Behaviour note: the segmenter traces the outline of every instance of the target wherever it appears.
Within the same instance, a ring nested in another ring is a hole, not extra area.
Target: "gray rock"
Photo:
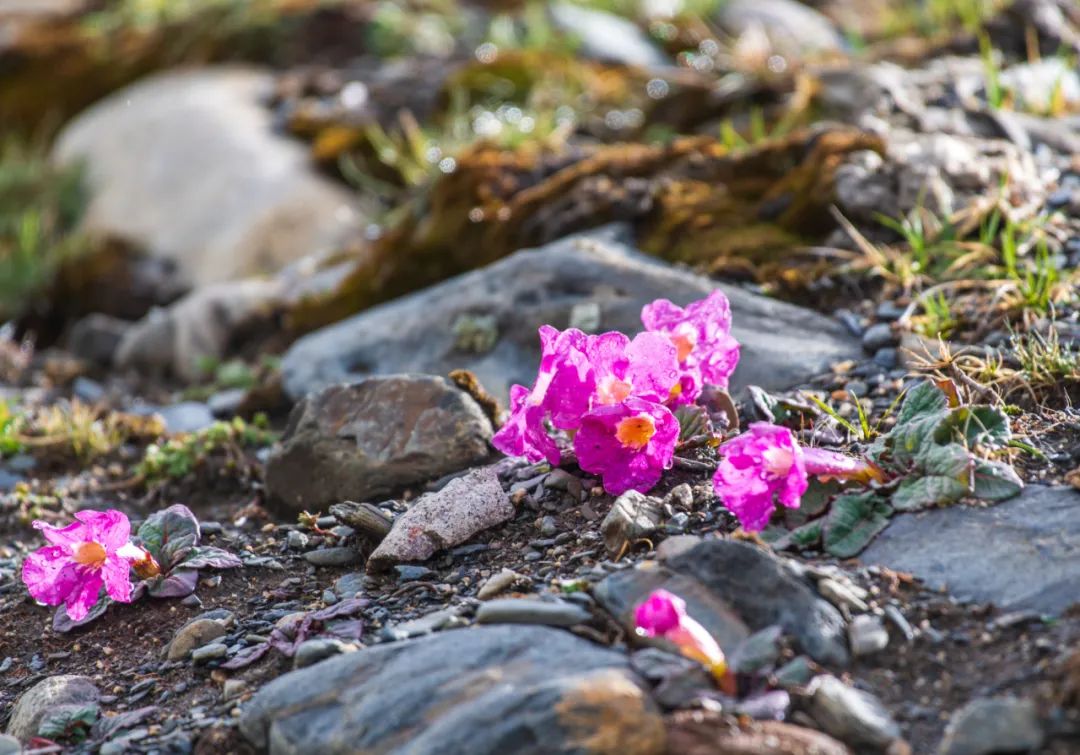
[[[583,56],[605,62],[646,67],[672,66],[671,61],[657,45],[633,22],[610,13],[564,2],[551,4],[548,9],[555,26],[562,32],[576,38],[581,44],[579,51]]]
[[[96,703],[100,697],[100,692],[89,677],[73,675],[59,675],[45,678],[20,696],[11,712],[7,727],[6,733],[24,742],[37,735],[39,725],[43,717],[58,706]]]
[[[848,686],[834,676],[824,675],[815,678],[809,686],[808,712],[826,733],[856,748],[871,748],[875,751],[883,751],[895,740],[900,738],[899,727],[879,700],[868,693]]]
[[[377,543],[381,541],[391,530],[393,522],[393,517],[385,511],[371,504],[348,501],[330,506],[330,513],[338,521]]]
[[[76,321],[72,326],[67,339],[68,346],[74,355],[98,366],[107,367],[111,365],[114,356],[123,338],[132,325],[130,322],[100,313],[92,313]]]
[[[752,632],[729,604],[697,579],[651,563],[646,563],[637,568],[613,573],[596,585],[594,595],[601,606],[618,619],[630,637],[636,637],[634,611],[654,590],[664,588],[686,601],[688,614],[705,627],[723,648],[731,649],[747,638]]]
[[[266,482],[271,501],[291,512],[317,508],[345,500],[370,498],[466,468],[487,459],[493,426],[474,400],[445,379],[421,374],[369,378],[347,385],[335,385],[309,397],[295,407],[280,444],[267,461]]]
[[[660,523],[662,516],[662,505],[660,500],[645,495],[632,489],[624,493],[616,499],[601,525],[601,530],[608,553],[613,556],[620,556],[630,544],[654,534]]]
[[[366,576],[361,573],[351,573],[343,575],[336,580],[334,584],[334,592],[342,599],[349,599],[363,592]]]
[[[136,369],[152,374],[168,374],[189,382],[203,377],[203,361],[223,358],[238,333],[270,322],[282,301],[281,285],[275,280],[248,279],[209,284],[196,289],[167,307],[153,310],[126,331],[116,351],[114,361],[118,367]]]
[[[582,606],[566,601],[548,601],[536,599],[517,599],[510,598],[493,600],[483,603],[479,608],[476,615],[477,622],[481,624],[531,624],[561,627],[569,627],[589,620],[591,613]]]
[[[835,320],[682,270],[636,252],[627,243],[629,228],[617,224],[558,241],[537,249],[521,251],[487,267],[371,309],[302,338],[287,351],[281,367],[286,392],[295,400],[326,386],[362,375],[412,372],[443,374],[460,367],[473,371],[488,390],[505,401],[512,383],[533,384],[539,360],[538,328],[545,323],[566,328],[576,307],[589,302],[598,305],[600,330],[619,330],[631,335],[641,330],[641,306],[661,296],[684,306],[720,287],[731,300],[735,336],[742,344],[741,361],[731,383],[736,390],[752,383],[769,390],[788,388],[826,369],[830,363],[859,356],[858,344]],[[459,349],[454,327],[462,318],[492,316],[498,326],[493,348],[480,353]]]
[[[487,600],[503,592],[508,589],[516,582],[522,579],[521,575],[510,569],[505,568],[488,578],[478,591],[477,596],[480,600]]]
[[[317,638],[304,641],[297,647],[294,659],[294,668],[298,669],[313,665],[332,656],[353,652],[357,649],[355,645],[331,638]]]
[[[247,689],[247,684],[244,680],[238,679],[227,679],[224,683],[222,689],[222,699],[226,702],[234,700],[242,696]]]
[[[304,559],[315,566],[325,567],[344,566],[356,563],[360,560],[360,552],[350,547],[331,547],[305,552]]]
[[[1000,85],[1013,92],[1017,100],[1017,109],[1041,112],[1051,111],[1055,97],[1060,97],[1063,104],[1070,110],[1080,104],[1080,76],[1075,67],[1068,64],[1064,57],[1046,57],[1036,62],[1016,64],[1008,67],[1000,72]]]
[[[805,652],[820,663],[843,666],[848,660],[844,622],[839,612],[831,605],[817,596],[807,584],[796,576],[774,555],[748,543],[729,540],[709,540],[666,560],[667,567],[676,572],[693,577],[732,607],[738,616],[754,631],[776,624],[794,637]]]
[[[155,412],[160,415],[165,423],[166,430],[171,433],[183,433],[194,432],[208,427],[214,423],[215,419],[209,407],[205,403],[194,401],[186,401],[160,408]]]
[[[362,228],[362,218],[350,193],[314,171],[305,145],[284,137],[273,127],[273,113],[262,103],[275,87],[272,72],[238,67],[224,67],[165,73],[145,78],[95,104],[68,124],[57,140],[54,157],[61,163],[85,162],[90,194],[84,228],[92,234],[124,238],[157,257],[173,261],[188,284],[199,285],[277,271],[287,262],[318,250],[335,248]]]
[[[953,715],[947,727],[944,739],[939,750],[940,755],[991,755],[995,753],[1030,752],[1038,750],[1043,744],[1045,733],[1033,702],[1010,697],[1002,698],[985,698],[973,700]]]
[[[914,574],[935,589],[947,589],[953,596],[965,600],[994,603],[1006,611],[1029,610],[1058,615],[1080,599],[1075,585],[1080,584],[1080,493],[1070,488],[1030,485],[1017,497],[990,507],[954,506],[895,517],[885,531],[859,557],[864,564],[876,564]]]
[[[0,755],[19,755],[22,751],[22,747],[20,741],[13,736],[0,734]]]
[[[866,613],[853,618],[848,628],[849,641],[852,653],[856,657],[874,654],[888,647],[889,637],[888,632],[880,618]]]
[[[883,347],[887,346],[897,341],[888,323],[876,323],[868,328],[864,333],[862,337],[862,343],[863,347],[867,352],[872,353]]]
[[[838,52],[844,49],[844,41],[838,30],[825,15],[795,0],[730,0],[720,5],[717,20],[729,33],[740,36],[758,30],[764,32],[776,52],[786,56],[798,58],[808,54],[827,52]]]
[[[223,643],[214,642],[192,650],[191,659],[194,664],[200,664],[225,657],[228,651],[228,647]]]
[[[437,550],[461,544],[478,532],[505,522],[514,516],[515,510],[492,467],[482,467],[451,481],[441,490],[425,494],[412,503],[407,512],[397,518],[390,532],[368,558],[367,567],[368,572],[383,570],[402,561],[422,561],[431,557]]]
[[[360,751],[400,755],[431,752],[494,755],[511,752],[625,752],[640,755],[658,755],[666,751],[663,721],[623,655],[555,629],[526,626],[493,626],[438,634],[414,640],[380,645],[327,660],[318,666],[288,673],[267,684],[244,706],[239,729],[255,746],[271,755],[297,755],[316,752],[326,755],[343,755]]]
[[[445,629],[464,626],[467,622],[460,618],[460,606],[431,612],[417,619],[387,626],[383,628],[380,634],[383,639],[389,641],[399,641],[421,636]]]
[[[207,618],[196,618],[177,629],[172,639],[166,647],[164,652],[168,661],[176,661],[184,659],[194,650],[226,635],[226,629],[223,622]]]

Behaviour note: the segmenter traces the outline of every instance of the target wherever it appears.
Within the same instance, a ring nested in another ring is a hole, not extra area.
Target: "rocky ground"
[[[1080,302],[1080,11],[1068,0],[609,3],[281,2],[164,4],[78,0],[0,3],[0,371],[0,726],[0,753],[672,752],[744,755],[1072,753],[1080,750]],[[729,392],[702,400],[719,431],[763,419],[791,427],[803,442],[862,455],[910,430],[900,402],[919,381],[935,380],[954,401],[946,414],[998,422],[971,442],[972,464],[1006,471],[990,486],[870,504],[845,524],[837,490],[823,486],[757,536],[745,533],[710,485],[717,457],[709,444],[687,443],[654,491],[611,496],[570,457],[558,468],[503,457],[490,446],[512,384],[535,379],[539,325],[637,333],[642,305],[663,297],[684,305],[719,288],[729,297],[742,356]],[[112,605],[79,627],[31,599],[19,576],[26,555],[44,544],[31,521],[66,524],[79,509],[122,509],[138,526],[180,503],[196,516],[201,544],[235,554],[240,566],[201,566],[185,594]],[[702,666],[635,632],[633,608],[660,586],[678,595],[723,648],[737,677],[735,695],[719,691]]]

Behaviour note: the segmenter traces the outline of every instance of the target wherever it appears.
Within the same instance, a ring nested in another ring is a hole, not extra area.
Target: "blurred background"
[[[642,250],[823,310],[866,296],[898,300],[944,281],[1036,277],[1024,295],[1038,305],[1059,301],[1080,254],[1076,233],[1080,7],[1070,0],[572,0],[559,3],[439,0],[0,0],[0,315],[11,361],[33,349],[66,346],[82,361],[190,383],[213,380],[223,362],[239,357],[247,373],[259,370],[300,334],[524,248],[614,220],[628,221]],[[981,310],[962,296],[915,314],[919,333],[959,338],[986,335]],[[1025,319],[1024,307],[1010,310],[996,324]]]

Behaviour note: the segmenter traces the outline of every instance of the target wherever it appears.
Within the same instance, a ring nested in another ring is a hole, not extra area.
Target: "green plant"
[[[229,422],[219,421],[207,428],[171,439],[161,444],[152,444],[146,447],[142,460],[135,467],[136,475],[147,482],[155,482],[180,479],[191,473],[210,456],[219,451],[225,452],[231,462],[238,463],[242,457],[242,448],[264,446],[273,442],[277,436],[269,429],[266,416],[259,414],[249,423],[238,417]]]
[[[1001,83],[1000,68],[988,34],[980,33],[979,38],[980,53],[984,70],[987,102],[992,109],[999,110],[1006,106],[1008,99],[1008,92]]]
[[[21,315],[47,287],[60,265],[85,250],[85,241],[73,232],[83,212],[84,202],[80,169],[59,170],[49,164],[46,145],[9,140],[0,145],[0,322]]]
[[[921,298],[923,310],[923,316],[918,326],[918,331],[925,336],[935,338],[948,338],[953,332],[959,323],[952,313],[950,304],[943,291],[939,291],[935,294]]]

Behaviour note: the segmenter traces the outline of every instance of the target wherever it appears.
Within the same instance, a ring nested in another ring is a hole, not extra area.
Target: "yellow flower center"
[[[769,448],[763,452],[762,456],[764,469],[771,475],[777,477],[782,477],[787,475],[794,463],[794,456],[790,449],[782,448]]]
[[[680,397],[683,391],[683,387],[681,382],[676,382],[671,389],[669,393],[668,401],[673,401]]]
[[[622,402],[630,395],[633,386],[628,382],[618,379],[613,376],[609,376],[604,378],[600,381],[597,389],[599,402],[604,405],[610,405]]]
[[[646,446],[656,431],[655,421],[649,415],[641,414],[621,420],[616,426],[616,437],[622,446],[635,450],[639,450]]]
[[[97,569],[103,566],[106,560],[107,554],[106,549],[99,543],[91,541],[81,543],[73,549],[73,560],[79,564],[92,569]]]
[[[696,344],[696,336],[691,333],[685,332],[671,334],[670,339],[675,346],[677,351],[677,358],[680,363],[685,362],[693,350]]]

